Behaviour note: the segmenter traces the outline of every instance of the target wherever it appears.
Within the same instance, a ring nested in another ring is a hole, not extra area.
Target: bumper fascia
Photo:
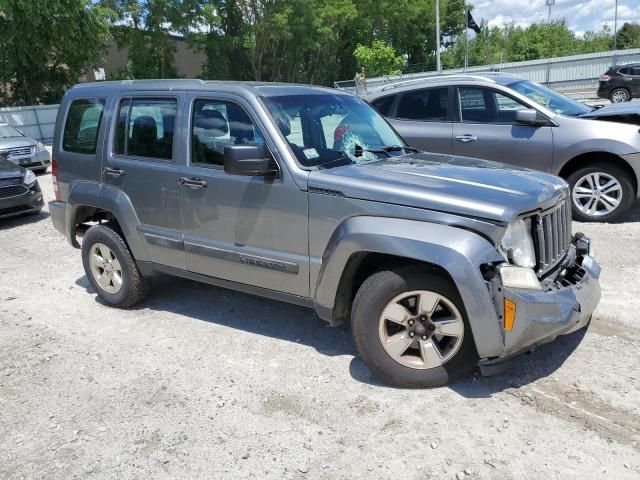
[[[66,202],[56,201],[49,201],[49,211],[50,215],[53,225],[56,230],[67,238],[66,217],[66,208],[67,204]]]
[[[43,196],[38,181],[23,195],[7,199],[0,200],[0,219],[8,218],[25,214],[36,213],[40,211],[44,205]]]
[[[629,154],[621,155],[622,159],[626,161],[631,167],[634,170],[636,178],[636,184],[640,185],[640,152]],[[636,197],[640,200],[640,187],[636,190]]]
[[[516,305],[516,313],[514,325],[511,331],[502,330],[503,334],[504,350],[500,357],[481,361],[481,367],[498,364],[538,346],[552,341],[559,336],[571,333],[588,325],[600,300],[601,292],[599,281],[601,267],[593,257],[586,255],[581,258],[580,266],[584,273],[578,283],[566,285],[558,284],[542,290],[528,290],[503,287],[499,281],[493,282],[492,287],[497,312],[500,319],[504,318],[504,300],[508,299]]]

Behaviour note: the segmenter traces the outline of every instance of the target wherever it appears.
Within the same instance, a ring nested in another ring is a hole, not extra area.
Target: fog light
[[[532,269],[523,267],[518,267],[507,265],[501,265],[499,270],[503,286],[512,288],[525,289],[541,290],[542,288],[538,279],[535,273]]]
[[[505,298],[504,301],[504,317],[503,322],[505,331],[512,331],[515,321],[516,311],[516,307],[515,303]]]

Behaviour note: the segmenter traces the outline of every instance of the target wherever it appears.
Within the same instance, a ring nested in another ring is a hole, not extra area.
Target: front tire
[[[629,91],[625,88],[616,88],[610,92],[610,101],[613,103],[621,103],[626,102],[631,100],[631,96]]]
[[[375,273],[364,282],[358,291],[354,300],[351,319],[353,340],[360,356],[376,375],[389,384],[405,387],[438,387],[467,375],[476,367],[478,359],[472,335],[461,299],[454,285],[443,275],[425,268],[413,266]]]
[[[142,301],[146,294],[148,281],[141,274],[123,237],[113,229],[104,225],[98,225],[90,228],[85,234],[82,244],[82,261],[87,278],[101,299],[110,306],[125,308],[133,306]]]
[[[616,220],[632,206],[635,200],[635,191],[631,180],[626,172],[616,166],[605,163],[597,163],[580,169],[572,173],[567,179],[571,189],[572,209],[573,219],[585,222],[607,222]]]

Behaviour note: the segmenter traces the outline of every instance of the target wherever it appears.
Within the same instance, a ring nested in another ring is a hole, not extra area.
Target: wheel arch
[[[638,194],[638,179],[634,170],[629,163],[619,156],[610,152],[599,152],[595,151],[581,154],[574,157],[564,164],[558,173],[558,175],[566,180],[569,176],[581,168],[603,162],[607,162],[620,168],[628,175],[632,183],[636,197]]]
[[[70,186],[66,214],[67,239],[76,248],[81,248],[77,239],[84,229],[80,226],[86,222],[100,222],[107,221],[116,226],[130,249],[134,259],[144,261],[149,259],[148,255],[137,229],[140,223],[130,200],[126,194],[119,189],[106,185],[88,182],[76,182]]]
[[[493,301],[480,270],[481,264],[503,261],[493,245],[478,234],[452,226],[395,218],[365,217],[354,217],[343,222],[333,235],[324,254],[313,297],[318,315],[333,324],[339,324],[349,317],[349,308],[359,285],[371,274],[382,269],[394,268],[408,264],[419,265],[445,275],[457,289],[466,311],[473,312],[469,319],[478,352],[482,358],[498,356],[503,352],[502,336]]]

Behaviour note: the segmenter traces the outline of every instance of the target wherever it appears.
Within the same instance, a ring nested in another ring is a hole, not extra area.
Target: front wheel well
[[[443,277],[455,287],[455,283],[446,270],[435,264],[396,255],[373,252],[358,252],[351,255],[344,268],[336,293],[331,321],[332,325],[336,326],[342,324],[349,319],[353,301],[358,290],[365,280],[375,273],[384,270],[390,270],[411,265],[423,266],[426,271],[430,271]]]
[[[590,152],[575,157],[568,161],[561,169],[558,175],[564,179],[566,179],[572,174],[581,168],[600,163],[608,163],[617,167],[624,171],[628,176],[632,183],[634,189],[634,193],[638,193],[638,180],[632,167],[623,159],[617,155],[607,152]]]

